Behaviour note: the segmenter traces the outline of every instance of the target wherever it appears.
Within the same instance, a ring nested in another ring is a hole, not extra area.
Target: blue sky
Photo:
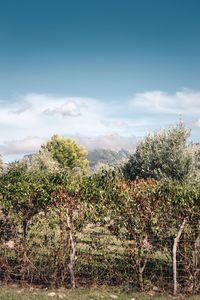
[[[51,137],[55,133],[72,137],[98,139],[102,136],[131,139],[135,136],[144,136],[147,132],[169,127],[169,125],[178,122],[180,113],[185,122],[192,130],[191,140],[200,141],[200,16],[200,0],[92,0],[17,0],[0,1],[0,150],[6,161],[17,158],[26,153],[36,151],[40,143]]]

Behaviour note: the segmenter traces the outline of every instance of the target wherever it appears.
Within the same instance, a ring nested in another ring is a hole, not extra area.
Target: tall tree
[[[42,149],[46,149],[52,153],[53,159],[57,160],[58,161],[60,168],[70,171],[74,171],[72,170],[79,168],[84,174],[89,168],[89,163],[87,159],[86,160],[87,152],[83,146],[79,146],[75,140],[74,142],[71,138],[66,139],[65,137],[61,137],[60,138],[58,134],[56,134],[52,136],[52,138],[44,145],[42,145]]]
[[[139,142],[136,148],[136,152],[131,156],[127,162],[124,167],[124,173],[127,178],[134,179],[137,177],[142,178],[153,178],[158,180],[163,179],[168,179],[180,182],[190,178],[194,173],[194,156],[191,148],[186,145],[187,138],[190,136],[190,132],[184,125],[181,120],[176,126],[172,127],[168,130],[163,130],[154,134],[155,135],[148,134],[145,139]]]

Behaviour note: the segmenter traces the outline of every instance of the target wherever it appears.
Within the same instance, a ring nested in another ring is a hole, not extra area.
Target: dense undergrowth
[[[120,286],[129,286],[137,290],[173,291],[173,269],[172,252],[174,240],[184,219],[186,223],[178,245],[177,253],[178,287],[179,291],[186,293],[199,293],[200,270],[199,214],[200,189],[196,186],[186,186],[174,183],[149,180],[136,180],[132,182],[125,182],[113,171],[103,171],[87,176],[75,176],[71,177],[65,174],[43,175],[26,174],[23,168],[12,169],[1,176],[0,189],[1,204],[0,217],[0,280],[6,283],[12,282],[46,286],[60,287],[101,285]]]

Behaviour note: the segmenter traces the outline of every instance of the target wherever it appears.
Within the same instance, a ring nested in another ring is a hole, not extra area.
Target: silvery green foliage
[[[200,144],[194,144],[191,146],[193,150],[195,153],[195,165],[198,170],[200,170]]]
[[[103,171],[107,171],[107,172],[115,170],[114,169],[114,167],[112,166],[110,166],[107,164],[99,162],[95,167],[94,172],[95,173],[102,173]]]
[[[13,171],[14,172],[18,172],[23,170],[24,173],[27,173],[29,169],[30,165],[29,160],[27,157],[23,157],[21,160],[12,162],[9,164],[5,171],[6,173],[9,172]]]
[[[65,170],[66,174],[70,175],[68,176],[73,176],[74,177],[79,176],[79,177],[83,175],[83,169],[82,171],[81,167],[74,167],[74,168],[70,170],[71,169]]]
[[[3,162],[1,154],[0,155],[0,172],[2,172],[4,168],[3,166]]]
[[[46,149],[42,149],[44,150],[40,150],[38,154],[34,155],[32,159],[32,164],[29,169],[29,172],[32,173],[39,173],[52,174],[61,171],[61,169],[58,162],[57,161],[53,159],[53,156],[51,152]]]
[[[88,151],[87,159],[89,160],[90,168],[95,171],[97,166],[100,164],[102,164],[110,166],[118,166],[119,162],[123,159],[128,159],[129,155],[129,151],[124,149],[118,150],[120,151],[116,151],[105,149],[93,149],[95,150]]]
[[[26,170],[28,170],[30,166],[30,163],[28,157],[24,156],[26,157],[24,157],[17,163],[23,165]]]
[[[198,184],[199,186],[200,182],[200,145],[198,144],[191,144],[190,147],[192,154],[193,152],[194,158],[195,169],[194,176],[195,174],[194,179],[194,183]]]
[[[187,139],[190,135],[190,131],[184,127],[184,125],[181,120],[178,125],[172,127],[168,130],[157,131],[154,135],[148,134],[145,139],[139,142],[136,148],[136,152],[130,157],[128,163],[124,167],[124,172],[125,176],[131,179],[135,179],[136,177],[143,178],[153,178],[157,180],[165,179],[170,180],[177,181],[181,182],[182,181],[188,180],[193,177],[195,168],[194,157],[194,152],[190,147],[186,146]]]

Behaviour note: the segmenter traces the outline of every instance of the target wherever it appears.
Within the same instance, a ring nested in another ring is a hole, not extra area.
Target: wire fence
[[[200,232],[199,227],[195,224],[186,225],[182,231],[176,246],[176,279],[174,276],[174,249],[175,240],[179,231],[171,237],[167,236],[161,240],[155,237],[149,240],[145,235],[138,242],[132,237],[121,234],[114,234],[106,227],[100,227],[90,224],[80,231],[74,231],[75,252],[75,256],[73,260],[73,265],[76,283],[76,286],[93,285],[125,285],[136,289],[151,290],[163,292],[173,292],[175,282],[176,284],[176,291],[184,293],[199,293],[200,285]],[[35,284],[45,286],[50,285],[57,286],[70,286],[70,282],[69,259],[71,250],[68,237],[69,233],[69,229],[64,227],[62,222],[53,222],[46,218],[39,217],[34,219],[28,225],[26,238],[24,238],[23,231],[19,225],[14,219],[0,224],[0,279],[6,283],[15,281],[20,283]]]

